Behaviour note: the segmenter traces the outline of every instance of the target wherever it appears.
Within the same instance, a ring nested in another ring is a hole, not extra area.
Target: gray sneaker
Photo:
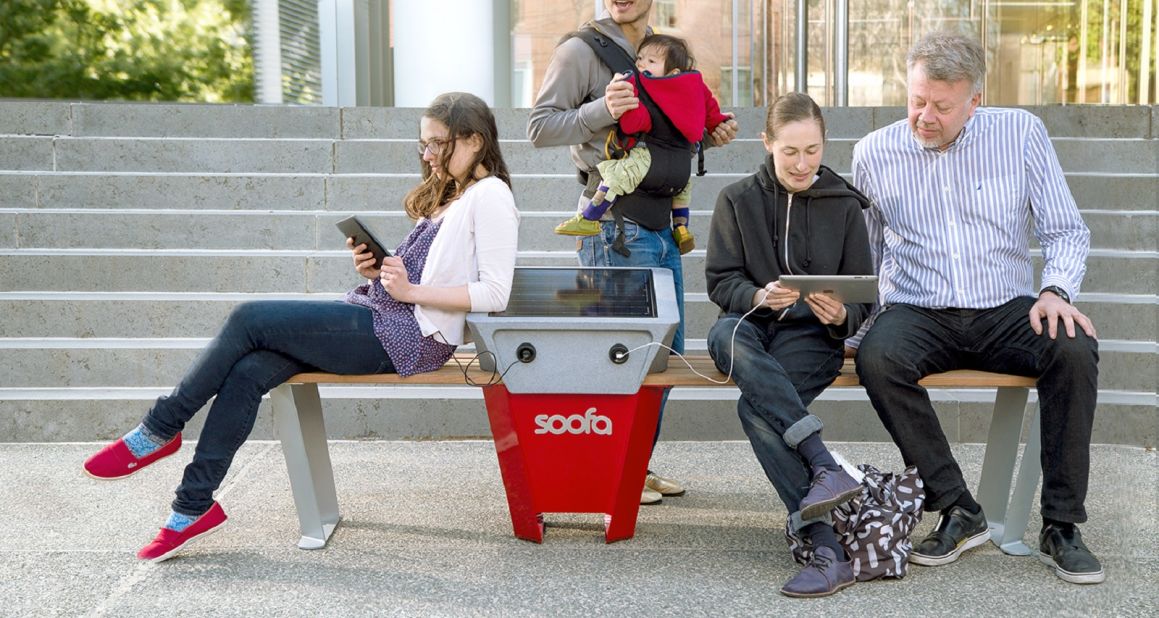
[[[1100,583],[1105,580],[1105,574],[1098,560],[1084,544],[1077,526],[1062,527],[1051,525],[1043,526],[1040,536],[1040,561],[1054,568],[1057,576],[1067,582],[1078,584],[1091,584]]]
[[[809,490],[798,506],[802,520],[812,520],[822,517],[835,507],[848,501],[860,494],[861,485],[843,470],[832,470],[825,468],[813,468],[813,479]]]
[[[828,596],[855,583],[851,560],[841,560],[831,548],[822,546],[815,549],[808,565],[781,588],[780,592],[788,597],[807,598]]]

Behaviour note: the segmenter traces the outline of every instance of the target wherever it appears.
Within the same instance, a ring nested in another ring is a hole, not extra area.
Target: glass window
[[[676,0],[656,0],[653,4],[653,15],[652,24],[654,28],[661,29],[673,29],[677,27],[677,17]]]
[[[989,68],[984,101],[993,105],[1024,105],[1070,103],[1149,104],[1157,101],[1156,54],[1159,38],[1159,12],[1153,0],[861,0],[849,1],[847,93],[850,106],[888,106],[905,104],[905,55],[911,43],[934,29],[956,29],[979,36],[987,52]],[[807,54],[808,92],[821,103],[831,105],[835,84],[835,4],[834,0],[654,0],[651,21],[656,29],[687,39],[705,80],[724,106],[733,106],[731,67],[737,67],[737,106],[762,106],[780,94],[795,89],[797,1],[808,2]],[[534,3],[513,1],[516,68],[530,78],[516,94],[515,105],[531,106],[558,38],[590,19],[603,0],[542,0]]]
[[[744,102],[751,101],[753,96],[752,68],[747,66],[735,67],[737,78],[737,100]],[[731,106],[732,96],[732,74],[735,68],[726,66],[721,68],[720,78],[719,99],[723,107]],[[747,107],[751,103],[741,103]]]

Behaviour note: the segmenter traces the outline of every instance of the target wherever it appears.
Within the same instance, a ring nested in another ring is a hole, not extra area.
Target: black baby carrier
[[[636,79],[640,102],[650,114],[652,129],[647,135],[624,135],[618,125],[608,140],[608,158],[619,158],[626,155],[626,151],[616,146],[640,139],[646,142],[652,158],[650,168],[635,192],[618,197],[612,209],[618,232],[613,249],[624,255],[629,255],[622,239],[622,219],[625,215],[641,226],[654,230],[662,230],[670,227],[672,200],[687,184],[691,175],[690,162],[692,154],[700,151],[700,145],[689,142],[647,93],[642,79]],[[570,35],[581,39],[591,47],[603,63],[616,73],[636,73],[635,60],[617,43],[590,25]],[[587,173],[580,172],[580,180],[586,184],[585,195],[591,198],[600,182],[597,170]],[[698,175],[704,175],[703,157],[701,153]]]

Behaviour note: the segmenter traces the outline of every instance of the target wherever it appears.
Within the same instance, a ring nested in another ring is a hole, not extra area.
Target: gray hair
[[[974,95],[982,91],[986,69],[985,51],[975,38],[954,32],[936,31],[927,34],[913,45],[906,57],[907,69],[912,70],[918,63],[922,64],[926,77],[933,81],[954,82],[965,79],[972,83]]]

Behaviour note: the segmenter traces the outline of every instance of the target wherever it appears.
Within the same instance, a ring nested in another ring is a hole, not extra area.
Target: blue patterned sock
[[[122,438],[135,458],[139,459],[149,455],[156,451],[166,442],[155,436],[142,425],[139,425],[129,432]]]
[[[168,519],[163,527],[179,532],[183,531],[191,525],[197,518],[196,516],[191,516],[171,511]]]

